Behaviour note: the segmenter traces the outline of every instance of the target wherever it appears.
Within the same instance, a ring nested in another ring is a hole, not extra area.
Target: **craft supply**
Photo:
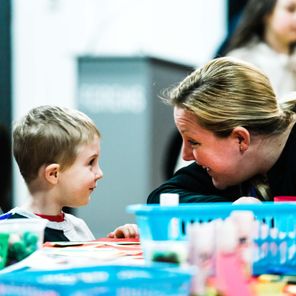
[[[160,205],[163,206],[178,206],[179,204],[179,194],[175,193],[164,193],[160,194]]]
[[[10,212],[6,212],[8,213],[5,213],[1,215],[0,216],[0,220],[4,220],[7,219],[12,216],[12,213]]]
[[[8,241],[9,235],[6,233],[0,233],[0,269],[4,268],[4,265],[5,267],[7,261],[8,245]]]
[[[151,241],[149,244],[149,242],[145,244],[145,257],[146,261],[174,263],[182,265],[183,264],[187,262],[187,256],[188,252],[187,248],[187,244],[181,241],[161,241],[155,242]]]
[[[152,256],[152,261],[155,262],[160,262],[173,263],[180,264],[181,262],[179,255],[175,252],[173,251],[155,251]]]
[[[206,282],[209,277],[214,274],[214,259],[215,237],[215,223],[200,223],[196,222],[188,226],[188,237],[189,241],[188,248],[188,263],[196,268],[197,270],[196,274],[193,276],[192,280],[191,291],[192,295],[205,295],[206,287]]]
[[[0,234],[6,234],[8,237],[8,243],[7,258],[6,265],[12,264],[24,259],[42,246],[44,233],[44,229],[47,222],[43,219],[33,219],[21,218],[19,219],[9,219],[0,221]]]
[[[228,296],[251,296],[252,293],[248,284],[246,276],[244,272],[244,267],[238,251],[238,232],[236,226],[233,221],[229,217],[219,225],[221,226],[217,230],[217,240],[216,263],[216,276],[218,288],[224,294]]]
[[[160,206],[178,206],[179,204],[179,194],[173,193],[162,193],[160,196]],[[180,220],[178,218],[174,217],[172,217],[170,222],[169,229],[169,238],[173,240],[178,238],[180,234],[181,228]]]

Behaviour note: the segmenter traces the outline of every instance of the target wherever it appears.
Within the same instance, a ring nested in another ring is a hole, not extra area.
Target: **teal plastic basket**
[[[243,204],[221,203],[209,203],[181,204],[178,206],[173,206],[165,207],[157,205],[131,205],[127,207],[127,212],[135,214],[137,223],[139,227],[141,242],[143,244],[144,254],[148,252],[152,242],[159,244],[168,241],[168,246],[173,242],[183,242],[186,248],[188,227],[194,222],[208,222],[219,218],[224,219],[228,217],[234,211],[252,211],[256,219],[261,225],[265,225],[268,230],[264,235],[259,228],[254,240],[256,246],[253,261],[253,274],[256,275],[266,273],[289,274],[296,274],[296,203],[278,203],[267,202],[260,204]],[[177,226],[177,230],[172,231],[172,221],[178,221]],[[272,231],[277,228],[277,232]]]
[[[93,267],[74,268],[65,270],[43,271],[18,271],[0,275],[0,295],[13,296],[81,296],[108,295],[129,296],[144,295],[150,296],[163,295],[189,295],[190,291],[190,282],[192,275],[192,271],[166,265],[141,266],[105,265]]]

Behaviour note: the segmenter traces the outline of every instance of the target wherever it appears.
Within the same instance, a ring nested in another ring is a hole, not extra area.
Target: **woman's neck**
[[[286,41],[281,39],[279,36],[275,36],[273,32],[267,31],[265,34],[264,39],[265,41],[268,45],[271,48],[277,53],[289,55],[290,53],[290,43],[286,42]]]
[[[260,142],[257,147],[257,151],[260,151],[261,156],[257,158],[262,160],[260,169],[260,173],[264,175],[265,174],[271,169],[280,157],[284,149],[289,137],[291,131],[295,123],[295,119],[291,123],[283,133],[274,136],[270,138],[263,138]]]

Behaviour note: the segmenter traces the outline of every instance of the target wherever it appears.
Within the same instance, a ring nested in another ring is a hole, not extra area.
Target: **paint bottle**
[[[162,193],[160,196],[160,206],[178,206],[179,204],[179,194],[175,193]],[[169,230],[169,239],[174,240],[178,239],[181,234],[181,222],[177,217],[173,217],[170,222],[168,232]]]
[[[214,274],[214,258],[215,250],[214,252],[215,244],[215,227],[214,223],[200,223],[196,222],[188,226],[188,237],[189,241],[188,248],[188,263],[196,268],[196,274],[193,276],[191,286],[191,295],[205,295],[206,291],[206,285],[208,278]]]
[[[217,230],[217,234],[216,239],[217,239],[216,260],[216,276],[217,284],[219,291],[221,291],[223,295],[232,296],[251,296],[252,292],[248,284],[248,278],[245,273],[241,258],[239,247],[238,228],[237,226],[231,218],[226,218]]]

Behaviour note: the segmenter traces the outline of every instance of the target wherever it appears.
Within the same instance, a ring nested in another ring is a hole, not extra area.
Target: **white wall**
[[[134,55],[145,54],[192,65],[199,65],[212,57],[217,47],[223,39],[226,29],[226,13],[225,0],[54,0],[13,0],[13,9],[13,120],[18,119],[34,106],[45,104],[56,104],[75,108],[76,82],[76,57],[83,55]],[[18,172],[15,168],[14,179],[14,204],[19,205],[26,200],[26,189]]]

